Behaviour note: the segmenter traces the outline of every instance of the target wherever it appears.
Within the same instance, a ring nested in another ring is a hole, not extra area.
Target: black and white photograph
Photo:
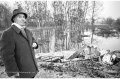
[[[120,0],[111,0],[0,0],[0,78],[120,78]]]

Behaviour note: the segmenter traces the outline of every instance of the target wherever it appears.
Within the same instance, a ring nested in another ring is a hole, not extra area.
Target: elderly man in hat
[[[34,39],[31,32],[26,28],[26,24],[27,14],[21,9],[16,9],[13,11],[13,15],[11,19],[12,22],[11,27],[4,31],[4,33],[2,35],[0,43],[1,41],[1,53],[3,61],[5,66],[5,70],[7,74],[9,77],[22,78],[34,78],[38,71],[38,69],[35,57],[34,49],[38,48],[38,45]]]

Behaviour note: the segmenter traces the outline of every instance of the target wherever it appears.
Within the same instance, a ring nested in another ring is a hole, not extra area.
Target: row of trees
[[[120,32],[120,18],[117,18],[116,20],[110,17],[109,17],[105,19],[103,19],[101,23],[104,24],[110,25],[109,26],[114,28],[115,29],[119,32]]]
[[[59,26],[63,26],[67,23],[69,22],[70,25],[75,25],[75,24],[79,25],[77,23],[78,21],[81,25],[81,23],[85,23],[87,18],[90,22],[92,20],[90,19],[92,14],[93,14],[92,11],[93,8],[90,7],[93,6],[93,2],[83,1],[65,1],[67,2],[59,1],[52,1],[52,5],[51,5],[54,11],[53,10],[53,14],[51,14],[50,10],[47,9],[47,3],[48,5],[47,1],[16,1],[14,4],[14,6],[18,6],[18,8],[22,8],[27,12],[29,16],[28,21],[34,22],[36,25],[36,26],[40,27],[45,26],[46,22],[54,22],[49,24],[53,24],[52,26],[54,25]],[[5,18],[6,17],[10,22],[10,20],[12,12],[12,8],[9,6],[7,5],[10,4],[6,2],[4,3],[0,3],[1,10],[0,8],[0,10],[1,20]],[[98,13],[99,12],[97,12],[100,5],[97,4],[100,3],[96,1],[95,3],[96,5],[95,4],[95,9],[93,17],[94,17],[94,22],[97,18],[96,17]],[[5,22],[9,24],[7,21],[3,21]],[[88,18],[85,16],[89,16]],[[3,15],[4,17],[2,17]],[[8,12],[5,12],[6,11]]]
[[[87,27],[89,23],[93,26],[96,20],[98,20],[98,15],[101,10],[102,3],[97,1],[64,1],[52,1],[51,9],[52,7],[53,9],[52,15],[50,11],[50,10],[47,9],[47,1],[19,1],[15,2],[15,5],[19,7],[17,8],[23,8],[28,14],[29,15],[28,18],[29,25],[27,26],[36,27],[54,27],[56,28],[55,35],[56,40],[60,40],[64,41],[64,45],[65,49],[69,49],[71,45],[71,43],[79,44],[82,40],[82,39],[81,35],[84,34],[84,31]],[[6,12],[10,14],[11,14],[12,11],[9,10],[12,10],[6,7],[5,8],[10,12]],[[3,21],[6,22],[8,21]],[[2,3],[1,5],[3,5]],[[5,15],[4,17],[6,17]],[[9,17],[8,19],[10,19]]]

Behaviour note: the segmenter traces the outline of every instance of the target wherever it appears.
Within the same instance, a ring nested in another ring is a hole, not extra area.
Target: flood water
[[[108,50],[114,51],[115,50],[120,50],[120,38],[116,37],[110,37],[106,38],[101,36],[93,35],[93,40],[94,38],[93,43],[93,45],[97,46],[99,49]],[[86,32],[84,33],[91,36],[89,37],[84,38],[84,40],[86,44],[90,44],[92,34],[89,30],[89,32]]]

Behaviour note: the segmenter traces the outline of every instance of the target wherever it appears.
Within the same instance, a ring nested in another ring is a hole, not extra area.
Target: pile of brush
[[[88,77],[97,78],[119,78],[120,76],[119,71],[114,70],[113,67],[114,66],[109,65],[105,65],[98,62],[93,61],[90,59],[86,59],[88,60],[84,60],[80,61],[82,60],[78,61],[71,61],[64,63],[55,63],[51,62],[47,63],[47,62],[43,64],[40,64],[40,66],[44,68],[53,70],[59,72],[68,73],[73,72],[75,76],[76,75],[86,75],[87,73],[87,77],[90,76]]]

